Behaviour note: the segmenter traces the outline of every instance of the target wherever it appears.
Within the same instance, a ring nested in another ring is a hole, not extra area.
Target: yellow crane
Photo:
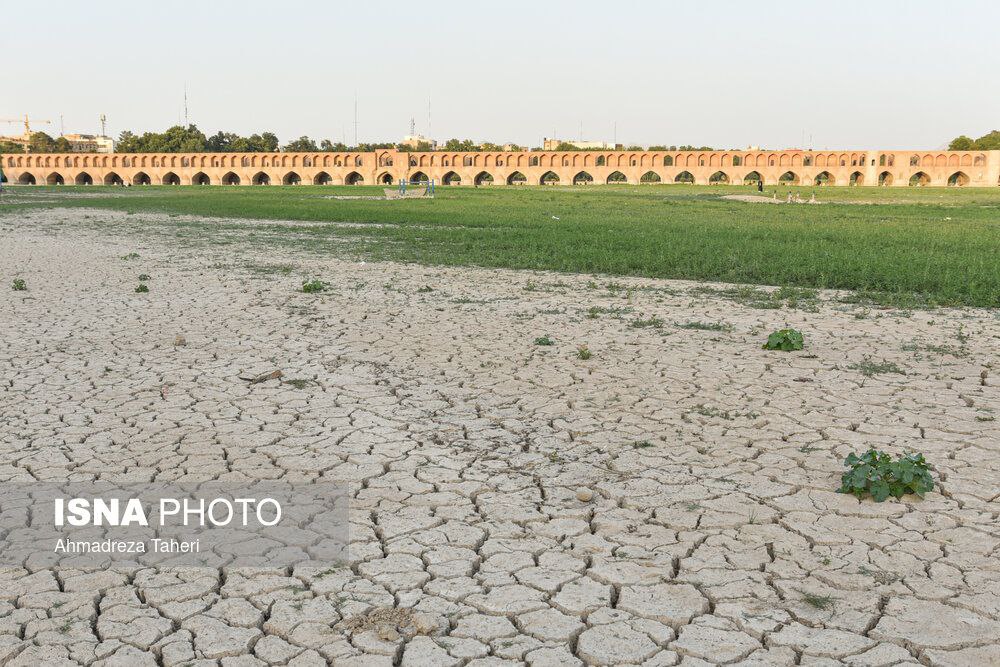
[[[30,119],[26,113],[23,118],[9,119],[0,119],[0,122],[15,123],[19,123],[23,122],[25,130],[25,138],[30,139],[31,134],[30,123],[40,123],[49,124],[53,121],[48,120]]]

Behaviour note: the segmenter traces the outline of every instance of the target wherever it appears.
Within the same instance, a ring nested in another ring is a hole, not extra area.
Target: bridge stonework
[[[411,181],[432,180],[441,185],[556,185],[622,183],[634,184],[688,182],[699,184],[727,183],[742,184],[762,179],[766,185],[878,185],[895,187],[913,185],[1000,186],[1000,151],[624,151],[412,152],[381,150],[361,153],[283,153],[51,154],[8,155],[0,157],[7,182],[20,184],[201,185],[391,184],[405,178]]]

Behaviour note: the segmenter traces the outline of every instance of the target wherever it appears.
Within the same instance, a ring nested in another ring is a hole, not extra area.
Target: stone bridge
[[[262,185],[393,184],[404,178],[411,182],[433,181],[442,185],[566,185],[682,183],[709,184],[751,184],[761,180],[767,185],[1000,186],[1000,151],[609,151],[415,152],[380,150],[375,152],[96,154],[36,154],[3,156],[4,179],[12,183],[46,185]]]

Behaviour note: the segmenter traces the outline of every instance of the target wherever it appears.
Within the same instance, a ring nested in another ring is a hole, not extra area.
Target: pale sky
[[[1000,127],[1000,4],[994,1],[842,0],[835,2],[699,1],[545,1],[315,2],[239,0],[86,2],[60,0],[37,3],[4,1],[0,6],[3,39],[0,72],[0,118],[28,115],[54,122],[36,128],[57,136],[61,114],[66,132],[96,133],[101,112],[108,116],[108,132],[162,130],[183,118],[183,92],[186,84],[190,120],[209,135],[221,129],[243,134],[271,130],[284,142],[301,135],[354,142],[354,94],[358,98],[358,140],[398,142],[415,119],[417,133],[534,146],[551,136],[607,140],[640,144],[838,148],[935,148],[961,133],[976,136]],[[0,134],[20,133],[20,125],[2,124]]]

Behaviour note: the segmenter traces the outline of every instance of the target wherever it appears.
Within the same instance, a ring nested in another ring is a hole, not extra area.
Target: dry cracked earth
[[[93,213],[103,226],[81,224],[81,211],[55,210],[0,216],[0,444],[2,481],[124,480],[342,482],[351,492],[351,563],[328,571],[184,569],[0,570],[0,665],[610,665],[1000,665],[1000,442],[997,356],[1000,324],[996,311],[968,309],[903,312],[839,303],[832,294],[771,309],[724,285],[370,263],[232,244],[192,246],[118,230],[123,213]],[[835,493],[846,454],[871,447],[925,453],[939,486],[925,497],[875,503]],[[796,354],[761,350],[766,333],[788,324],[805,332],[807,348]],[[240,375],[279,368],[283,377],[250,385]],[[302,293],[302,279],[316,277],[330,284],[323,294]],[[139,273],[149,274],[149,294],[134,293]],[[29,290],[9,289],[18,275]]]

